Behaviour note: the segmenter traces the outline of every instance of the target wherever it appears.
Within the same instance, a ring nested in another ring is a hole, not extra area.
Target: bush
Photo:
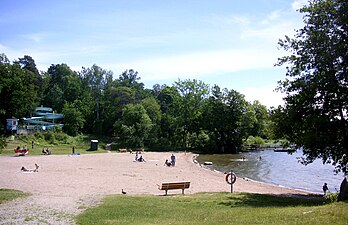
[[[4,148],[6,146],[6,141],[5,138],[2,137],[0,137],[0,151],[1,151],[2,148]],[[0,152],[1,153],[1,152]]]
[[[43,133],[39,132],[35,132],[34,135],[35,139],[44,139],[44,137]]]
[[[265,144],[265,142],[261,137],[255,136],[257,137],[249,136],[246,142],[246,144],[251,145],[253,145],[260,146]]]
[[[62,132],[57,133],[55,135],[55,139],[61,143],[66,144],[67,144],[69,136],[66,134]]]
[[[55,136],[54,132],[50,131],[45,133],[44,134],[44,138],[48,143],[53,144],[56,142]]]
[[[325,200],[326,203],[330,203],[337,202],[339,193],[329,193],[324,196]]]

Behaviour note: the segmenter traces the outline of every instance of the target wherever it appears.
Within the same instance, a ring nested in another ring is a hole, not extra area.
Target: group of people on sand
[[[164,164],[166,166],[170,167],[171,166],[175,166],[176,162],[176,158],[174,154],[172,154],[170,160],[170,162],[167,158]]]
[[[28,145],[24,145],[22,149],[20,146],[17,146],[16,150],[25,150],[25,151],[29,150],[27,146]]]
[[[145,160],[142,155],[139,157],[140,152],[136,151],[135,160],[137,162],[145,162]]]
[[[51,155],[51,150],[47,148],[45,149],[44,147],[42,150],[42,154],[45,155]]]
[[[38,172],[39,166],[39,165],[35,163],[35,169],[28,169],[23,166],[22,165],[21,171],[24,172]]]

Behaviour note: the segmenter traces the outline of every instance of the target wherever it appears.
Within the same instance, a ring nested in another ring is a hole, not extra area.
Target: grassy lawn
[[[81,136],[73,138],[68,136],[63,136],[62,140],[56,140],[54,137],[54,141],[48,141],[41,137],[33,135],[29,135],[27,136],[16,136],[15,140],[8,139],[6,143],[8,143],[6,147],[0,150],[0,154],[5,155],[14,155],[14,150],[18,146],[22,147],[26,144],[29,149],[29,155],[42,155],[42,148],[49,148],[54,155],[59,155],[72,154],[72,147],[75,146],[75,154],[80,153],[80,154],[97,153],[101,153],[105,152],[104,148],[104,143],[100,141],[98,147],[98,151],[89,151],[90,147],[90,140],[95,139],[87,136]],[[32,149],[32,140],[35,144],[34,149]]]
[[[9,201],[18,198],[28,196],[28,194],[20,191],[9,189],[0,189],[0,204],[2,204],[6,201]]]
[[[241,194],[219,193],[202,193],[191,195],[159,196],[126,196],[116,195],[110,196],[104,199],[102,204],[94,208],[88,209],[76,218],[77,224],[130,224],[134,225],[155,224],[187,225],[200,224],[270,224],[318,224],[322,225],[327,224],[347,224],[348,218],[348,203],[337,203],[325,204],[322,200],[304,199],[245,193]]]

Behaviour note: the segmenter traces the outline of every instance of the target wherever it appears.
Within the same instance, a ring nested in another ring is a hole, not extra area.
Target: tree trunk
[[[348,181],[348,176],[346,176],[343,180],[340,187],[340,192],[338,197],[338,201],[344,201],[348,200],[348,186],[347,179]]]

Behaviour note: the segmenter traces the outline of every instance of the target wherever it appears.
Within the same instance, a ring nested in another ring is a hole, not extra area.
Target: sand
[[[30,193],[29,197],[5,203],[0,205],[0,224],[57,224],[73,224],[72,217],[85,209],[98,203],[105,196],[111,194],[121,194],[122,189],[129,195],[164,195],[164,191],[158,189],[158,185],[164,182],[191,181],[191,187],[185,191],[185,195],[200,192],[230,192],[230,187],[225,180],[225,174],[210,170],[194,162],[195,155],[191,153],[175,153],[177,160],[176,167],[164,167],[164,161],[170,158],[171,153],[162,153],[146,152],[142,154],[147,162],[134,162],[135,154],[125,153],[86,154],[78,156],[57,155],[16,157],[6,156],[0,156],[0,188],[15,189]],[[252,181],[238,177],[234,187],[235,192],[263,193],[279,195],[299,195],[306,196],[311,193]],[[20,171],[22,165],[28,169],[34,169],[36,162],[39,166],[39,172],[25,173]],[[181,190],[170,190],[167,194],[172,195],[181,194]]]

